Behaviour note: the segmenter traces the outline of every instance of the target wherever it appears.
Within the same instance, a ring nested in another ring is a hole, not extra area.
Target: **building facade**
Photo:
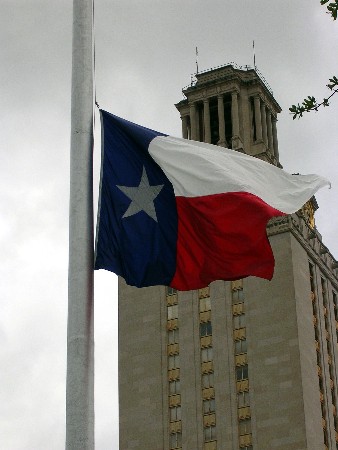
[[[127,285],[123,279],[119,279],[119,380],[120,450],[273,450],[313,450],[338,449],[337,389],[338,343],[338,264],[323,242],[314,222],[316,202],[313,198],[296,214],[272,219],[268,225],[267,230],[275,258],[275,274],[271,282],[253,277],[230,282],[218,281],[197,291],[179,292],[164,286],[138,289]],[[232,64],[198,74],[194,83],[183,91],[186,98],[176,105],[181,116],[183,137],[213,143],[252,155],[280,167],[276,125],[277,115],[281,110],[265,80],[256,69],[240,68]]]

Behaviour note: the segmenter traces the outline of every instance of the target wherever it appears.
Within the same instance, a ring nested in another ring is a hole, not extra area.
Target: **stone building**
[[[314,213],[318,206],[313,198],[297,214],[270,220],[267,230],[276,261],[274,277],[271,282],[253,277],[231,282],[217,281],[197,291],[179,292],[164,286],[139,289],[128,286],[119,279],[119,376],[120,450],[274,450],[314,450],[338,448],[337,390],[338,264],[323,242],[314,222]],[[232,64],[198,74],[194,83],[183,91],[186,98],[176,105],[182,120],[182,133],[184,137],[228,147],[255,156],[280,167],[276,125],[277,115],[281,110],[267,83],[257,70],[249,67],[240,68]]]

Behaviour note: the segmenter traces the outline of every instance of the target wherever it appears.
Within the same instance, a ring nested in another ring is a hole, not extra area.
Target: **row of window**
[[[327,291],[327,283],[325,279],[321,277],[321,287],[323,303],[325,313],[324,315],[325,329],[328,339],[326,339],[327,351],[329,362],[329,371],[331,382],[331,399],[334,411],[338,410],[337,409],[337,404],[335,392],[335,382],[334,384],[335,377],[334,370],[332,362],[334,358],[332,351],[332,346],[330,340],[330,328],[329,313],[329,309]],[[337,431],[338,425],[337,416],[338,415],[334,414],[334,420],[335,428]],[[325,417],[324,413],[322,417]],[[338,449],[338,443],[337,446]]]
[[[213,360],[213,348],[211,347],[201,348],[201,361],[204,362],[208,362]],[[179,368],[180,366],[180,360],[178,352],[177,354],[171,355],[168,357],[168,361],[169,369]],[[173,334],[168,332],[168,339],[169,345],[171,344],[178,343],[178,334],[173,335]],[[244,344],[242,340],[242,344],[238,346],[238,350],[241,354],[242,353],[246,347],[245,342]]]
[[[205,297],[207,298],[202,298],[200,299],[199,310],[201,313],[206,312],[211,310],[211,304],[210,297]],[[167,307],[168,316],[168,320],[177,319],[178,317],[178,304],[174,304]]]
[[[179,393],[181,393],[180,384],[180,379],[169,379],[168,383],[169,383],[169,406],[169,420],[170,422],[169,449],[181,449],[182,445],[181,412],[181,405],[177,401],[177,397],[180,403]],[[178,318],[178,312],[177,293],[176,289],[169,287],[167,289],[167,320],[171,321]],[[170,353],[172,350],[172,346],[179,343],[179,328],[174,328],[172,329],[168,329],[167,334],[167,342],[168,346],[171,346]],[[168,359],[168,370],[179,369],[180,365],[180,357],[178,351],[178,345],[174,350],[177,354],[169,354]],[[179,424],[179,427],[173,426],[172,428],[171,425]],[[170,401],[171,398],[175,398],[174,402]]]
[[[200,327],[201,351],[201,362],[205,363],[213,361],[213,350],[211,337],[212,335],[211,308],[211,301],[208,290],[204,289],[199,291],[199,312],[202,313],[210,312],[207,318],[199,316],[201,320]],[[211,421],[207,420],[204,423],[203,435],[204,437],[204,442],[216,441],[216,431],[215,416],[213,416]],[[206,418],[215,413],[215,401],[214,397],[209,399],[203,400],[203,414]],[[209,372],[207,373],[202,373],[201,377],[202,385],[202,390],[214,387],[214,372]],[[211,338],[207,341],[205,340],[207,336]],[[209,345],[206,348],[205,345]]]
[[[318,325],[319,319],[318,308],[317,304],[316,287],[315,270],[313,264],[309,263],[310,282],[311,296],[312,300],[313,318],[315,337],[316,342],[320,342],[320,337]],[[322,420],[324,425],[326,422],[326,410],[324,402],[324,389],[322,377],[323,370],[322,365],[322,361],[321,348],[319,344],[316,348],[317,354],[318,376],[319,387],[321,404]],[[326,427],[323,427],[323,433],[324,443],[327,447],[328,443],[328,435]]]
[[[199,294],[199,313],[209,312],[207,321],[203,321],[201,316],[200,328],[199,332],[201,341],[201,362],[205,363],[213,361],[213,349],[211,339],[205,340],[207,336],[212,336],[211,310],[211,302],[210,297]],[[204,442],[216,441],[215,406],[215,398],[203,399],[203,416],[212,418],[205,420],[204,432]],[[178,449],[182,446],[181,423],[179,429],[171,426],[170,443],[170,449]],[[181,405],[170,402],[173,406],[169,408],[169,418],[171,425],[181,421]],[[172,298],[168,301],[167,312],[167,317],[168,321],[178,318],[178,308],[177,299]],[[239,436],[246,437],[251,434],[251,419],[247,418],[243,420],[239,420]],[[201,374],[201,380],[202,390],[214,387],[214,374],[212,370],[211,372]],[[247,353],[247,340],[242,338],[234,341],[235,356]],[[180,358],[177,345],[177,353],[168,355],[168,370],[179,369],[180,365]],[[240,314],[233,315],[233,329],[245,328],[245,319],[244,308],[242,308]],[[237,382],[248,379],[248,364],[236,366],[236,372],[235,374]],[[249,392],[238,392],[237,400],[239,408],[249,407],[250,403]],[[180,379],[169,380],[169,396],[175,396],[180,394]],[[168,329],[168,345],[179,344],[179,328]],[[243,289],[240,287],[233,291],[233,304],[244,303],[244,298]],[[172,296],[176,295],[176,291],[170,288],[168,291],[168,296]],[[252,445],[244,447],[242,442],[241,449],[252,450]],[[176,351],[175,347],[169,351]],[[211,396],[215,395],[212,389]]]
[[[336,292],[332,291],[332,297],[334,312],[334,316],[336,323],[336,341],[338,344],[338,313],[337,296]],[[338,431],[338,420],[337,409],[338,411],[337,404],[337,400],[335,396],[335,389],[332,390],[333,395],[332,402],[333,403],[336,414],[334,416],[334,424],[336,432]],[[334,376],[331,376],[331,379],[335,380]],[[337,449],[338,447],[338,442],[337,444]],[[331,370],[333,369],[331,366]]]
[[[232,283],[232,304],[237,306],[233,306],[233,330],[238,330],[243,329],[245,332],[246,323],[244,304],[245,299],[242,280],[238,280],[233,282]],[[235,370],[235,374],[236,382],[239,383],[249,378],[249,371],[246,358],[239,359],[239,355],[247,355],[247,347],[246,332],[240,333],[236,332],[234,335],[234,345],[235,361],[236,365]],[[239,412],[238,429],[240,445],[240,449],[253,450],[252,444],[248,445],[244,443],[247,437],[250,437],[252,432],[251,425],[251,418],[246,416],[247,414],[242,416]],[[249,392],[246,390],[237,392],[237,406],[239,410],[243,408],[250,408],[250,397]]]

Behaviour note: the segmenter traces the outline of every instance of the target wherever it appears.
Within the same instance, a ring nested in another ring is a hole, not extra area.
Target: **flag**
[[[324,178],[317,175],[292,175],[266,162],[232,150],[200,142],[172,137],[135,124],[101,110],[102,132],[102,152],[100,194],[97,225],[95,269],[106,269],[123,277],[129,285],[140,287],[156,285],[166,285],[182,290],[198,289],[206,286],[214,280],[232,280],[252,275],[267,279],[273,277],[274,259],[266,232],[266,225],[270,218],[296,212],[321,187],[331,184]]]

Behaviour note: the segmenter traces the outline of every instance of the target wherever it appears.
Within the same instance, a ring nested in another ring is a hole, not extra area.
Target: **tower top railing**
[[[249,71],[253,70],[266,88],[270,93],[273,97],[273,92],[269,84],[265,78],[261,73],[257,67],[258,66],[243,65],[245,66],[237,65],[239,64],[232,62],[231,62],[221,65],[195,73],[191,74],[191,81],[190,85],[185,86],[182,90],[183,91],[195,86],[198,81],[197,76],[203,74],[214,71],[215,70],[224,68],[228,66],[232,66],[234,69],[244,71]]]

